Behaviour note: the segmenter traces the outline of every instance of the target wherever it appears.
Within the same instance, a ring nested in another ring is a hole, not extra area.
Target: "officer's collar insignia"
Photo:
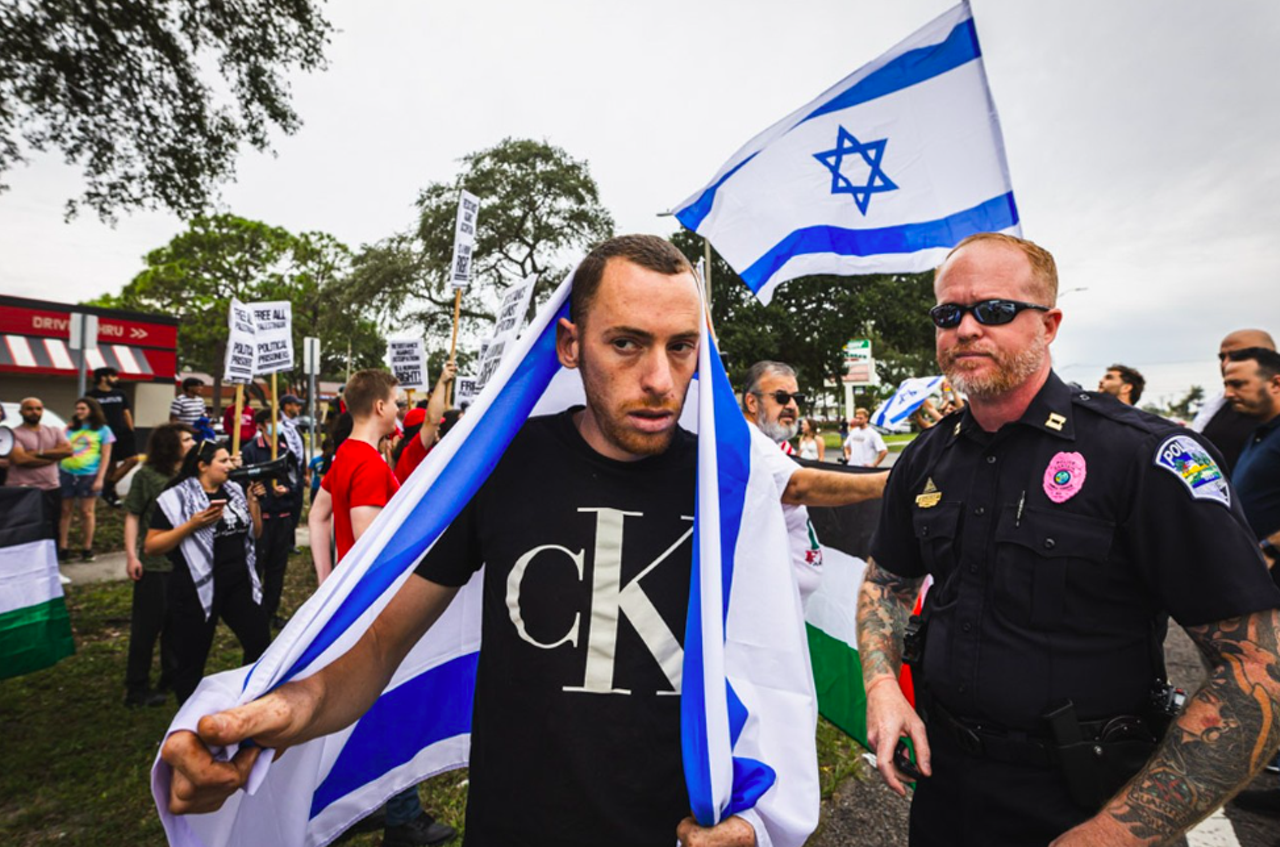
[[[923,490],[915,499],[916,505],[920,508],[931,508],[935,506],[940,502],[942,494],[937,488],[931,477],[927,479]]]
[[[1066,417],[1056,412],[1051,412],[1043,425],[1055,431],[1061,432],[1066,421]]]
[[[1190,435],[1175,435],[1165,440],[1157,449],[1154,461],[1155,465],[1165,469],[1177,477],[1193,498],[1215,501],[1229,508],[1231,501],[1230,489],[1224,474],[1205,447]]]
[[[1076,495],[1082,488],[1087,476],[1086,460],[1079,452],[1058,452],[1050,461],[1044,473],[1043,486],[1046,495],[1055,503],[1062,503]]]

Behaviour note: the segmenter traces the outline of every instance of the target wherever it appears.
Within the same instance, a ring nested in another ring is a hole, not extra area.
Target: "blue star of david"
[[[859,211],[866,216],[872,194],[895,190],[899,187],[883,173],[881,162],[888,139],[882,139],[864,144],[840,125],[835,149],[814,154],[814,158],[821,162],[832,174],[831,194],[846,193],[852,195]],[[865,185],[856,185],[840,171],[844,156],[860,155],[870,169]]]

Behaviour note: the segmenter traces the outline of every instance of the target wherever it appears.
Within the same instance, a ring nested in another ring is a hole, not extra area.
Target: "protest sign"
[[[256,337],[256,328],[251,307],[233,298],[230,303],[228,323],[229,329],[224,368],[224,382],[236,384],[245,384],[251,382],[255,371]]]
[[[478,393],[478,378],[474,376],[461,376],[456,378],[456,403],[460,406],[473,402]]]
[[[460,194],[455,229],[454,249],[450,275],[453,288],[460,290],[467,288],[472,280],[472,258],[476,237],[476,225],[480,201],[478,197],[462,189]]]
[[[267,301],[251,305],[256,335],[255,373],[268,374],[293,369],[293,347],[291,331],[291,303],[287,301]]]
[[[523,324],[537,276],[528,276],[519,283],[511,286],[507,291],[500,306],[494,332],[494,337],[501,337],[510,334],[515,335]]]
[[[403,338],[388,339],[387,354],[387,364],[403,389],[410,390],[421,390],[427,386],[426,365],[423,339]]]
[[[482,391],[489,380],[497,370],[509,341],[514,341],[514,335],[507,336],[490,340],[484,350],[476,385],[477,392]]]

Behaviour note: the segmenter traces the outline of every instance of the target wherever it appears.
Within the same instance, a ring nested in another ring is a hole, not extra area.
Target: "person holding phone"
[[[254,483],[246,491],[227,477],[235,464],[227,449],[214,442],[202,442],[187,454],[181,469],[158,498],[144,546],[147,555],[167,554],[174,566],[168,596],[174,649],[173,691],[180,705],[194,692],[202,676],[218,620],[223,618],[238,638],[244,651],[244,665],[258,660],[270,642],[268,620],[262,605],[262,591],[255,565],[255,543],[263,528],[259,498],[265,495],[263,483]]]

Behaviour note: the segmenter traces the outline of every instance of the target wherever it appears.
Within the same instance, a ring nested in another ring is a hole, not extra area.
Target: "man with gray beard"
[[[909,778],[917,782],[909,823],[911,847],[1133,845],[1170,842],[1222,804],[1270,759],[1280,739],[1280,589],[1272,583],[1216,449],[1191,431],[1122,403],[1114,397],[1069,387],[1053,372],[1048,349],[1059,329],[1056,264],[1048,251],[1019,238],[989,232],[962,240],[935,273],[936,359],[951,383],[971,401],[909,444],[892,471],[859,600],[857,637],[867,697],[868,738],[887,784],[901,795]],[[1181,623],[1214,667],[1206,684],[1183,703],[1165,681],[1162,646],[1169,615]],[[918,711],[908,704],[896,682],[905,655],[913,667]],[[925,575],[933,578],[920,621],[907,622]],[[913,741],[917,767],[894,755],[904,737]]]
[[[756,363],[748,370],[743,397],[744,415],[751,425],[752,437],[770,441],[779,446],[778,451],[762,450],[761,455],[774,457],[768,469],[781,489],[797,495],[784,500],[783,510],[787,526],[794,575],[802,598],[806,598],[821,584],[822,550],[808,517],[806,505],[836,507],[881,497],[888,473],[860,474],[803,467],[788,457],[792,452],[789,442],[797,433],[801,406],[806,398],[799,391],[795,370],[785,363],[764,360]]]

